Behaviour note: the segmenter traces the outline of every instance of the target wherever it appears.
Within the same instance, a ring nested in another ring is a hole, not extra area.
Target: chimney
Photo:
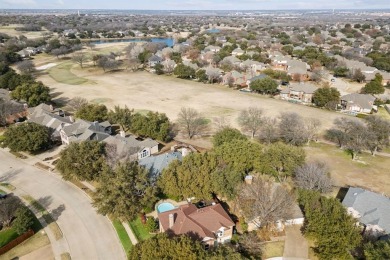
[[[73,123],[74,121],[74,120],[73,116],[69,116],[68,119],[69,117],[69,121]]]
[[[126,136],[126,135],[125,131],[121,131],[119,132],[121,137],[125,138]]]
[[[53,111],[54,109],[53,105],[49,105],[50,110]]]
[[[174,224],[174,215],[173,214],[169,214],[169,228],[172,228]]]

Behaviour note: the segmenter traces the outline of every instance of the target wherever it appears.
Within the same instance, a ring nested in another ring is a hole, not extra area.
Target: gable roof
[[[376,193],[360,188],[350,187],[342,203],[345,207],[350,207],[359,212],[360,216],[359,221],[366,225],[377,225],[383,229],[384,229],[387,234],[390,234],[390,198],[384,196],[380,194]]]
[[[188,234],[194,238],[199,238],[204,239],[208,237],[211,238],[216,238],[215,233],[222,228],[229,228],[235,225],[229,216],[220,204],[213,205],[199,209],[193,204],[186,204],[188,205],[183,205],[178,208],[157,214],[164,231],[170,230],[176,235]],[[169,228],[169,215],[173,213],[174,221],[173,227]]]
[[[171,153],[165,153],[160,155],[147,157],[140,160],[139,161],[139,165],[144,166],[148,171],[149,169],[149,177],[152,179],[157,179],[165,168],[169,165],[169,163],[175,160],[182,160],[182,154],[179,152],[175,152]]]
[[[309,83],[291,83],[289,86],[289,88],[291,91],[302,92],[306,94],[312,94],[319,88],[314,85]]]
[[[105,132],[106,128],[110,125],[105,122],[101,123],[95,122],[91,122],[81,119],[77,119],[75,123],[63,127],[63,131],[68,137],[70,142],[79,141],[77,142],[91,140],[101,141],[109,137],[111,135]]]
[[[127,136],[128,137],[123,137],[119,135],[115,135],[117,136],[110,136],[105,139],[104,142],[115,145],[117,149],[117,153],[120,154],[123,152],[130,152],[133,154],[140,152],[145,148],[151,148],[159,144],[155,141],[149,138],[147,138],[141,141],[136,139],[135,136],[131,135]]]
[[[156,55],[151,56],[148,60],[150,62],[161,62],[163,59],[160,57]]]

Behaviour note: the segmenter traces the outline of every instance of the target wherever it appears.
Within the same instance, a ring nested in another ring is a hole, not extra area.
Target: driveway
[[[53,216],[60,228],[64,237],[63,239],[66,246],[64,250],[69,252],[73,260],[80,259],[126,259],[126,257],[116,233],[109,220],[105,217],[97,214],[95,209],[92,207],[90,199],[80,190],[74,186],[62,180],[60,176],[40,170],[16,158],[3,149],[0,149],[0,181],[4,182],[8,182],[15,186],[20,190],[28,194],[40,202]],[[57,254],[55,258],[59,258]]]
[[[283,258],[285,260],[299,260],[297,259],[304,260],[309,259],[308,256],[308,245],[307,241],[303,236],[300,230],[301,226],[299,225],[292,225],[294,226],[289,226],[285,228],[286,235],[284,251]]]

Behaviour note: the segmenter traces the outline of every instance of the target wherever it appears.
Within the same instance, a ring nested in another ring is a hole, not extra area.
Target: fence
[[[34,231],[30,229],[30,230],[16,238],[4,246],[0,248],[0,255],[1,255],[7,252],[13,248],[20,244],[29,238],[34,235]]]

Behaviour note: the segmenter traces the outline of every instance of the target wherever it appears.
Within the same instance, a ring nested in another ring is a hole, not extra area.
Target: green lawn
[[[73,73],[72,74],[71,69],[74,64],[71,62],[65,62],[49,69],[49,75],[55,80],[60,83],[62,83],[72,85],[78,85],[87,83],[89,80],[85,78],[79,77]]]
[[[151,237],[152,236],[147,230],[145,225],[143,225],[139,217],[136,218],[136,219],[130,222],[129,223],[130,226],[135,235],[139,242],[147,239]]]
[[[1,247],[7,244],[14,239],[18,237],[18,235],[15,230],[12,227],[1,231],[0,232],[0,247]]]
[[[378,115],[385,119],[386,119],[390,120],[390,113],[388,113],[386,109],[383,107],[379,107],[378,110]]]
[[[121,223],[120,221],[116,220],[112,221],[112,222],[124,249],[127,255],[131,250],[132,246],[133,246],[129,237],[125,229]]]
[[[277,241],[275,242],[268,242],[264,244],[263,253],[263,258],[266,259],[266,258],[279,257],[283,256],[284,248],[284,241]]]

